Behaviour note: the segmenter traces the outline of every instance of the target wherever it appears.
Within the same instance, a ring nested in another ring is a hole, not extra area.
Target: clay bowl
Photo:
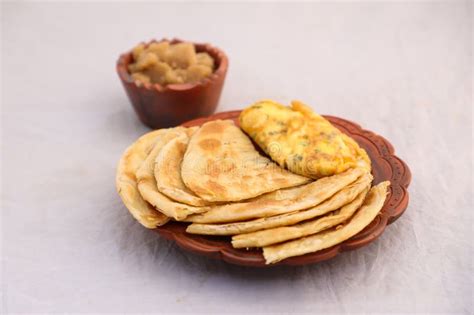
[[[206,52],[212,56],[215,62],[215,70],[212,75],[199,82],[194,83],[176,84],[172,84],[164,86],[157,84],[141,84],[137,85],[131,77],[127,66],[134,61],[131,51],[123,54],[118,59],[116,68],[120,79],[124,87],[130,101],[139,118],[144,124],[153,129],[170,127],[195,118],[209,115],[214,112],[218,104],[228,67],[228,59],[224,52],[219,49],[208,44],[194,43],[197,52]],[[174,39],[170,41],[172,44],[182,42],[180,39]],[[144,45],[148,45],[156,41],[152,41]],[[158,42],[167,40],[163,39]]]
[[[358,124],[333,116],[324,116],[335,126],[343,132],[354,138],[368,153],[372,161],[372,173],[374,177],[373,185],[385,180],[391,181],[390,191],[386,201],[379,215],[362,231],[347,241],[330,248],[301,256],[288,258],[272,265],[304,265],[318,262],[332,258],[342,252],[359,248],[376,240],[383,232],[388,224],[392,223],[403,214],[407,207],[409,198],[407,188],[411,179],[411,173],[408,167],[401,159],[394,155],[394,148],[386,139],[370,131],[361,128]],[[194,235],[185,232],[187,223],[171,222],[153,230],[168,239],[173,240],[181,247],[195,253],[222,260],[233,264],[258,267],[269,267],[265,263],[261,250],[257,249],[248,250],[242,249],[236,249],[231,246],[230,237],[221,237]],[[220,113],[204,118],[193,120],[183,124],[188,127],[201,125],[208,121],[219,119],[233,119],[238,126],[238,116],[241,111],[234,111]]]

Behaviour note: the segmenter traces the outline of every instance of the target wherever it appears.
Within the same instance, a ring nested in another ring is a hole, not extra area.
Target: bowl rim
[[[228,66],[228,57],[221,49],[208,43],[200,43],[174,38],[170,40],[166,38],[163,38],[159,40],[153,39],[147,42],[143,41],[136,45],[144,44],[146,47],[153,43],[159,43],[164,41],[168,41],[172,44],[186,42],[190,42],[201,51],[211,53],[214,59],[217,55],[218,66],[211,75],[199,81],[191,83],[184,83],[163,85],[156,83],[143,83],[137,84],[137,81],[132,79],[127,67],[129,63],[127,60],[132,56],[132,49],[120,55],[116,65],[116,69],[119,76],[122,81],[133,85],[142,90],[162,92],[167,91],[186,91],[198,88],[199,87],[205,87],[218,80],[218,78],[226,74]]]

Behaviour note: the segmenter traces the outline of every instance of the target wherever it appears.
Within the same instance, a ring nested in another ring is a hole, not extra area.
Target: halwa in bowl
[[[197,117],[210,115],[215,111],[221,94],[228,66],[228,59],[223,51],[209,44],[191,43],[176,39],[170,41],[164,39],[139,44],[133,50],[121,55],[117,63],[117,71],[120,79],[139,119],[150,128],[163,128],[177,125],[183,122]]]

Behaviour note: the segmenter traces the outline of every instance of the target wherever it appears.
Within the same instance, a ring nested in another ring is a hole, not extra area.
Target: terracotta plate
[[[394,148],[387,140],[382,137],[362,128],[353,122],[332,116],[324,116],[343,132],[354,138],[368,153],[372,161],[372,172],[374,176],[374,184],[387,180],[391,180],[390,193],[381,212],[372,223],[361,232],[348,240],[331,248],[284,260],[274,265],[301,265],[313,263],[329,259],[344,251],[351,250],[364,246],[378,238],[383,232],[386,226],[394,221],[403,214],[408,204],[409,199],[407,189],[411,179],[411,173],[408,167],[401,159],[394,155]],[[187,250],[210,257],[220,259],[230,263],[249,266],[266,267],[265,262],[260,249],[236,249],[231,246],[230,237],[203,236],[185,233],[186,223],[171,222],[154,230],[166,238],[175,241],[181,247]],[[232,119],[238,124],[238,117],[240,110],[215,114],[208,117],[196,119],[183,124],[185,126],[198,126],[208,121],[219,119]]]

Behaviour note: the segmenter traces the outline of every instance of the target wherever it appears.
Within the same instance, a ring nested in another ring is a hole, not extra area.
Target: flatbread
[[[321,233],[280,244],[269,246],[263,248],[263,254],[267,264],[275,263],[289,257],[298,256],[328,248],[347,240],[361,231],[372,222],[382,208],[386,199],[387,191],[390,182],[386,181],[371,188],[363,205],[349,221],[341,227],[337,227]]]
[[[348,204],[344,206],[339,210],[325,216],[309,221],[295,225],[289,226],[284,226],[245,234],[237,235],[232,238],[232,243],[233,247],[238,248],[263,247],[279,243],[286,241],[303,237],[317,233],[342,223],[348,220],[362,204],[368,191],[369,187],[367,186],[365,190],[358,195],[355,199]]]
[[[193,215],[186,219],[187,222],[201,223],[217,223],[236,222],[288,213],[313,207],[324,201],[366,173],[364,169],[355,168],[334,176],[322,178],[312,183],[297,187],[279,190],[250,201],[219,206],[213,206],[208,212],[198,215]]]
[[[370,173],[362,176],[353,183],[339,191],[329,199],[315,207],[305,210],[268,217],[248,221],[224,224],[204,224],[194,223],[188,226],[186,232],[195,234],[214,235],[231,235],[248,233],[265,229],[269,229],[281,226],[286,226],[295,224],[303,221],[308,220],[335,210],[349,203],[353,200],[368,186],[372,180]]]
[[[245,200],[276,190],[300,185],[309,182],[308,178],[295,174],[283,169],[269,159],[259,154],[248,137],[230,120],[218,120],[204,123],[199,130],[192,136],[182,162],[181,175],[186,186],[202,199],[212,202],[228,202]]]
[[[193,132],[195,129],[180,127],[176,127],[167,130],[162,137],[158,138],[153,148],[137,172],[138,188],[143,198],[164,214],[178,221],[182,220],[191,214],[196,213],[201,213],[207,211],[208,209],[204,207],[196,207],[176,202],[165,196],[158,190],[154,174],[154,170],[155,160],[163,146],[171,140],[184,134],[187,132]]]
[[[164,134],[164,130],[157,130],[146,134],[141,137],[134,143],[126,149],[119,162],[116,175],[116,188],[125,206],[136,220],[145,227],[152,229],[162,225],[168,222],[170,218],[158,211],[151,205],[143,199],[138,190],[136,176],[136,172],[144,160],[158,138]]]
[[[194,194],[193,192],[186,187],[181,177],[181,165],[189,140],[188,135],[184,134],[171,140],[163,146],[155,161],[154,172],[158,190],[170,198],[176,201],[190,205],[202,207],[210,204]]]

